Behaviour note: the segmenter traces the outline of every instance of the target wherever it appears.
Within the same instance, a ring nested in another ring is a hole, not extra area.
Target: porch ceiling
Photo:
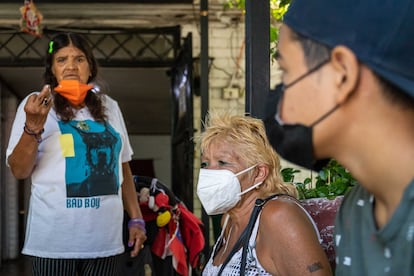
[[[76,3],[43,3],[47,1],[34,0],[35,4],[44,17],[43,24],[45,28],[57,30],[67,30],[72,28],[95,29],[138,28],[150,28],[172,26],[187,24],[199,24],[199,2],[195,0],[194,4],[138,4],[113,1],[113,3],[92,3],[88,2]],[[101,75],[107,82],[111,91],[111,96],[117,100],[122,108],[129,132],[133,134],[167,134],[171,131],[170,120],[171,101],[170,92],[170,81],[166,74],[167,68],[101,68]],[[2,67],[0,71],[0,77],[6,84],[10,88],[22,97],[31,91],[40,89],[43,68],[8,68]],[[12,3],[0,2],[0,30],[19,30],[20,10],[24,0],[19,0]],[[230,21],[234,18],[240,17],[240,11],[235,10],[223,11],[222,0],[209,0],[209,21]]]

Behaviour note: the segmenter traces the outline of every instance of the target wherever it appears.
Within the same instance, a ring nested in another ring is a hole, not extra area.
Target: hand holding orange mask
[[[67,99],[72,105],[77,106],[83,103],[88,91],[92,89],[93,87],[92,85],[84,84],[76,80],[62,80],[57,87],[54,88],[54,92],[55,91]]]

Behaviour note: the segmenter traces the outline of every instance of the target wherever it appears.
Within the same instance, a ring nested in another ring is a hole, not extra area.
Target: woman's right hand
[[[26,116],[24,131],[19,141],[11,154],[8,158],[8,163],[14,176],[18,179],[24,179],[29,177],[34,168],[38,151],[38,146],[41,141],[41,137],[48,114],[52,105],[53,105],[51,93],[49,85],[45,85],[39,94],[33,94],[29,96],[25,105],[24,109]]]
[[[24,111],[26,112],[26,127],[31,130],[35,132],[39,132],[42,130],[47,118],[47,116],[53,104],[52,96],[51,94],[50,85],[45,85],[39,94],[34,94],[29,97],[24,107]]]

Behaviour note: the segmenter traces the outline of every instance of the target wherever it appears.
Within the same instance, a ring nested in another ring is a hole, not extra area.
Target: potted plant
[[[334,199],[335,198],[343,195],[356,184],[356,181],[348,171],[335,160],[333,158],[318,174],[315,178],[314,184],[312,184],[312,179],[309,177],[304,179],[303,182],[295,182],[295,175],[301,171],[298,169],[287,167],[282,169],[281,171],[284,181],[294,183],[299,193],[299,199],[322,198]]]
[[[334,236],[333,238],[335,217],[344,195],[351,188],[356,185],[356,181],[348,171],[335,160],[331,160],[316,176],[314,181],[309,177],[304,179],[303,182],[295,182],[295,175],[301,171],[292,167],[283,168],[281,172],[283,177],[284,181],[294,183],[298,191],[300,201],[313,218],[317,226],[322,239],[322,245],[334,270],[335,266],[335,259]]]

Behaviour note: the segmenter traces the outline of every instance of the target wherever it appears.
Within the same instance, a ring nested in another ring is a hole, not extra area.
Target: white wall
[[[141,136],[135,135],[131,135],[129,138],[134,152],[133,159],[154,159],[154,168],[156,177],[164,184],[171,188],[171,137],[168,135],[145,135]]]
[[[10,135],[10,130],[16,114],[17,106],[19,102],[17,98],[11,95],[7,89],[0,82],[0,86],[1,102],[0,100],[2,118],[0,131],[1,149],[0,148],[1,157],[0,174],[1,172],[0,202],[2,206],[0,206],[0,240],[1,250],[0,257],[5,260],[18,258],[19,253],[19,207],[19,189],[23,186],[19,186],[17,180],[12,174],[10,169],[6,167],[5,156],[6,149]]]

